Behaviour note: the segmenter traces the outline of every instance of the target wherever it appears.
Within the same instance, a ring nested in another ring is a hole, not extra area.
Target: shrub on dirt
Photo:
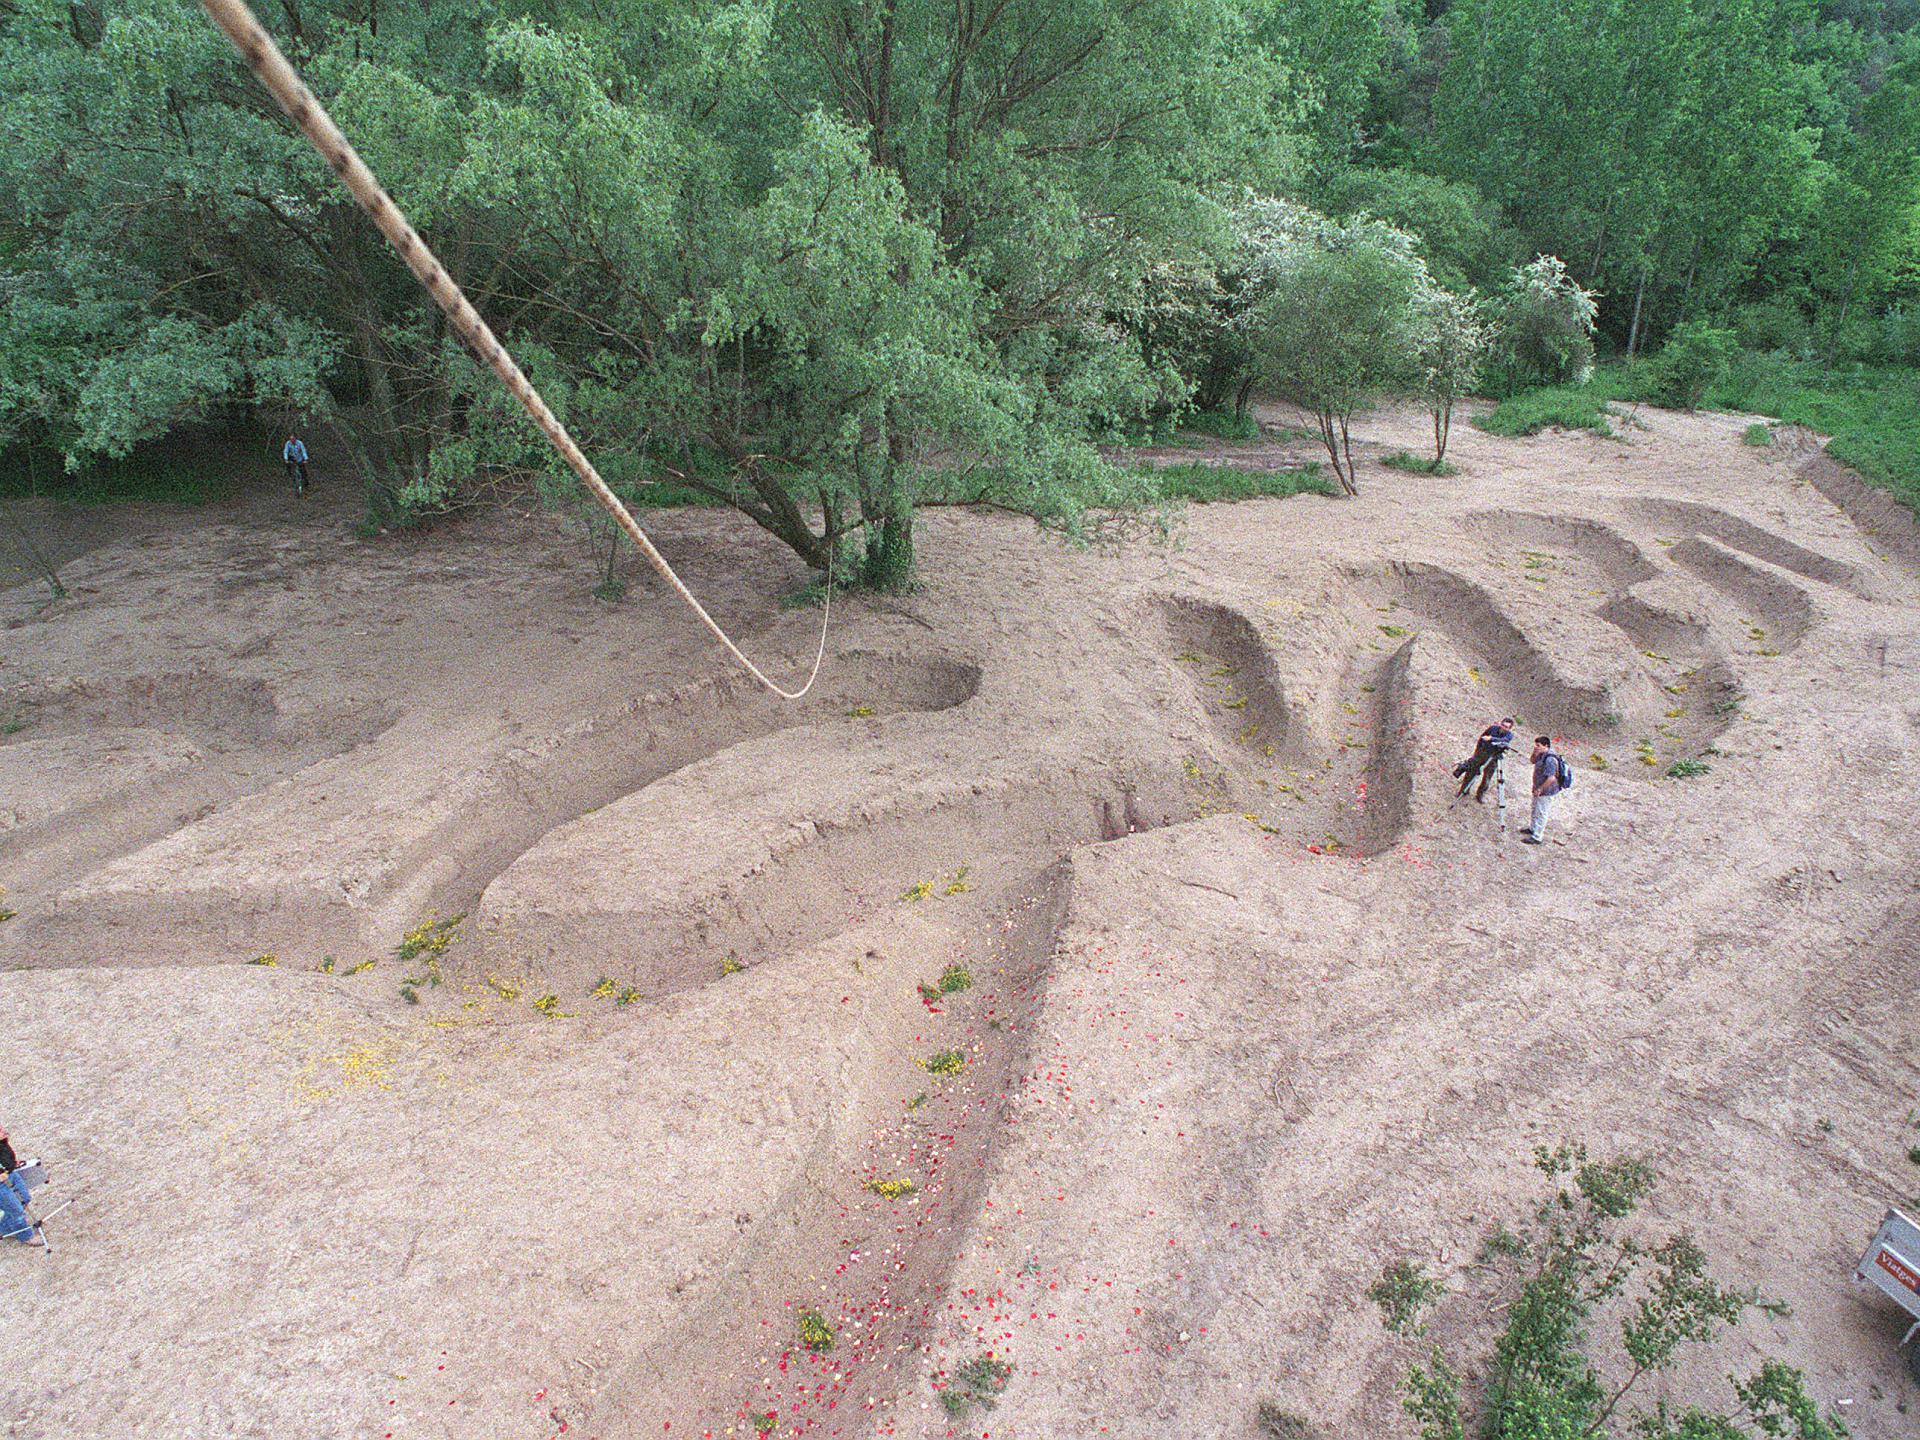
[[[920,984],[919,991],[923,998],[930,1001],[945,995],[969,990],[974,982],[971,972],[962,965],[955,964],[947,967],[936,982]]]
[[[809,1352],[818,1354],[830,1352],[834,1348],[835,1340],[834,1331],[818,1311],[809,1307],[800,1309],[798,1320],[798,1330],[801,1343]]]
[[[1635,1232],[1630,1222],[1654,1189],[1654,1171],[1636,1157],[1593,1160],[1581,1145],[1536,1149],[1534,1161],[1549,1191],[1518,1231],[1498,1227],[1499,1243],[1483,1245],[1482,1261],[1504,1270],[1511,1291],[1504,1325],[1487,1356],[1464,1370],[1485,1379],[1473,1402],[1487,1440],[1526,1440],[1546,1436],[1592,1437],[1596,1440],[1741,1440],[1758,1435],[1833,1440],[1848,1434],[1843,1424],[1818,1412],[1798,1369],[1769,1360],[1746,1381],[1733,1380],[1731,1409],[1676,1408],[1664,1397],[1649,1410],[1621,1406],[1645,1377],[1670,1372],[1687,1348],[1710,1343],[1761,1300],[1754,1291],[1729,1287],[1710,1273],[1704,1251],[1684,1230],[1657,1240]],[[1404,1406],[1418,1423],[1422,1440],[1460,1440],[1464,1435],[1462,1371],[1435,1345],[1426,1364],[1411,1367],[1404,1383]],[[1388,1327],[1405,1334],[1406,1262],[1400,1282],[1371,1290]],[[1617,1321],[1617,1343],[1605,1345],[1596,1315]]]
[[[1271,1401],[1264,1401],[1257,1407],[1256,1417],[1259,1435],[1265,1440],[1316,1440],[1317,1432],[1311,1422]]]
[[[1360,406],[1380,396],[1406,393],[1415,388],[1421,332],[1417,306],[1435,289],[1409,235],[1376,220],[1333,222],[1308,210],[1273,202],[1271,236],[1252,281],[1261,297],[1237,322],[1250,349],[1252,373],[1275,391],[1314,413],[1335,478],[1347,493],[1356,495],[1350,441],[1351,420]]]
[[[965,1361],[954,1370],[945,1388],[938,1391],[941,1405],[949,1416],[957,1417],[973,1406],[992,1410],[1011,1377],[1014,1367],[986,1353]]]
[[[395,952],[397,958],[404,963],[423,957],[430,958],[444,954],[452,942],[455,932],[465,917],[463,913],[444,920],[430,916],[407,932]]]
[[[1424,1264],[1401,1259],[1388,1265],[1367,1291],[1367,1297],[1380,1307],[1385,1327],[1402,1335],[1415,1335],[1425,1331],[1421,1313],[1439,1300],[1445,1292],[1444,1282],[1426,1273]]]
[[[1445,459],[1456,402],[1477,390],[1493,334],[1475,297],[1459,295],[1434,287],[1421,296],[1416,304],[1417,342],[1417,388],[1431,415],[1435,445],[1430,473],[1445,473]]]
[[[1648,368],[1652,398],[1661,404],[1690,411],[1697,409],[1710,391],[1726,379],[1739,346],[1735,331],[1692,320],[1678,326]]]
[[[1511,395],[1531,386],[1582,384],[1593,371],[1597,296],[1572,279],[1564,263],[1555,256],[1541,255],[1529,264],[1513,269],[1494,306],[1493,360],[1488,373],[1497,394]]]

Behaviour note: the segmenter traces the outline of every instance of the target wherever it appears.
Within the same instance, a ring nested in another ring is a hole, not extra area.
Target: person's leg
[[[25,1196],[17,1190],[10,1181],[0,1181],[0,1238],[23,1242],[29,1241],[33,1234],[32,1226],[25,1212]]]
[[[1533,798],[1531,817],[1531,834],[1536,843],[1541,842],[1549,813],[1556,795],[1544,795]]]
[[[1480,776],[1480,781],[1475,796],[1476,801],[1483,801],[1489,787],[1493,782],[1501,764],[1500,759],[1496,758],[1489,761],[1483,769]]]
[[[1476,776],[1487,764],[1492,753],[1483,746],[1476,746],[1475,753],[1455,772],[1461,775],[1461,783],[1457,794],[1464,795]]]

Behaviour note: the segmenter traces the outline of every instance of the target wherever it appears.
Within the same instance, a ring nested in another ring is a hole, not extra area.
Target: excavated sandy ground
[[[1639,1397],[1725,1401],[1725,1373],[1782,1356],[1868,1440],[1920,1433],[1895,1307],[1853,1286],[1850,1267],[1887,1205],[1919,1193],[1915,784],[1920,764],[1920,541],[1803,435],[1745,448],[1742,418],[1643,412],[1625,437],[1456,435],[1457,479],[1403,476],[1377,460],[1421,441],[1423,417],[1388,413],[1366,423],[1361,496],[1192,508],[1179,546],[1073,554],[1007,515],[928,512],[919,595],[838,605],[819,689],[792,707],[754,693],[656,586],[601,607],[580,544],[517,512],[472,519],[423,540],[355,541],[344,495],[296,506],[278,491],[69,546],[71,600],[45,611],[29,586],[0,594],[0,931],[0,1110],[21,1147],[55,1159],[53,1254],[0,1251],[8,1335],[0,1430],[17,1437],[743,1437],[770,1410],[780,1435],[1251,1437],[1267,1401],[1340,1438],[1411,1435],[1395,1386],[1424,1345],[1387,1335],[1363,1292],[1389,1259],[1426,1258],[1454,1287],[1431,1333],[1462,1357],[1482,1354],[1507,1292],[1473,1262],[1482,1232],[1531,1203],[1530,1149],[1566,1137],[1651,1156],[1664,1176],[1649,1223],[1692,1226],[1724,1273],[1789,1302]],[[667,553],[755,655],[803,670],[819,613],[778,609],[799,568],[733,515],[652,516]],[[1525,809],[1452,803],[1448,767],[1501,712],[1559,735],[1579,774],[1541,850],[1516,844]],[[935,1388],[987,1351],[1015,1367],[998,1409],[948,1421]],[[463,912],[434,984],[392,953],[409,927]],[[802,1306],[835,1329],[828,1355],[798,1346]],[[959,964],[974,988],[928,1001],[917,987]],[[1285,464],[1308,452],[1279,440],[1242,451],[1240,463]],[[1710,774],[1667,779],[1673,760],[1703,757]]]

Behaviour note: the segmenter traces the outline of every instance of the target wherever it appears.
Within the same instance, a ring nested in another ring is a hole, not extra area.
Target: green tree
[[[1455,405],[1478,386],[1492,337],[1474,297],[1457,295],[1436,287],[1420,297],[1416,304],[1418,388],[1431,413],[1435,443],[1434,468],[1444,465]]]
[[[1507,1271],[1513,1293],[1487,1367],[1480,1426],[1487,1440],[1604,1440],[1627,1433],[1645,1440],[1744,1440],[1791,1435],[1801,1440],[1838,1440],[1848,1432],[1838,1420],[1822,1417],[1793,1368],[1770,1360],[1748,1381],[1732,1380],[1732,1409],[1689,1408],[1676,1416],[1664,1399],[1650,1411],[1633,1413],[1629,1400],[1647,1376],[1671,1370],[1687,1348],[1711,1343],[1757,1301],[1753,1292],[1728,1288],[1711,1274],[1702,1248],[1684,1231],[1651,1243],[1634,1234],[1630,1222],[1652,1191],[1655,1175],[1645,1163],[1628,1156],[1595,1161],[1577,1144],[1536,1150],[1535,1163],[1549,1191],[1518,1234],[1501,1226],[1486,1239],[1482,1259]],[[1403,1401],[1427,1440],[1457,1440],[1465,1434],[1459,1373],[1437,1346],[1427,1364],[1409,1370]],[[1596,1364],[1593,1320],[1602,1311],[1617,1318],[1618,1347]],[[1410,1334],[1404,1310],[1391,1304],[1404,1290],[1375,1286],[1387,1328]]]
[[[1350,442],[1351,421],[1356,410],[1371,399],[1412,389],[1419,336],[1417,305],[1431,284],[1408,236],[1377,221],[1333,223],[1311,212],[1297,210],[1277,235],[1250,281],[1258,297],[1240,320],[1252,355],[1252,370],[1268,387],[1314,413],[1335,476],[1347,494],[1357,494]]]
[[[1512,271],[1494,303],[1494,365],[1504,394],[1532,385],[1578,383],[1590,376],[1594,360],[1593,337],[1597,313],[1597,298],[1573,279],[1557,256],[1544,255]]]

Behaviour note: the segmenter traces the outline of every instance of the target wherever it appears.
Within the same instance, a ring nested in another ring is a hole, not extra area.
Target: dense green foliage
[[[1087,507],[1153,498],[1103,464],[1095,443],[1199,409],[1238,412],[1262,382],[1319,414],[1334,475],[1348,481],[1341,421],[1370,396],[1424,396],[1435,409],[1437,462],[1452,400],[1476,381],[1501,392],[1579,381],[1597,347],[1634,356],[1679,337],[1662,394],[1712,404],[1759,352],[1795,369],[1793,410],[1856,413],[1859,362],[1889,376],[1920,363],[1920,12],[1912,0],[832,0],[471,0],[382,8],[377,0],[279,0],[262,17],[613,483],[655,499],[694,496],[740,509],[819,570],[833,558],[878,584],[910,577],[915,499],[958,458],[1023,508],[1073,530]],[[319,435],[320,469],[360,476],[378,517],[417,517],[506,480],[569,496],[570,482],[189,0],[7,0],[0,4],[0,449],[58,454],[79,475],[190,426],[229,426],[255,441],[294,422]],[[1854,441],[1875,475],[1901,474],[1902,446]]]
[[[1645,1163],[1628,1157],[1592,1160],[1582,1146],[1537,1149],[1534,1163],[1547,1182],[1547,1194],[1517,1231],[1501,1225],[1484,1237],[1480,1262],[1502,1279],[1505,1318],[1485,1363],[1466,1372],[1485,1377],[1475,1410],[1485,1440],[1625,1440],[1747,1440],[1759,1436],[1839,1440],[1849,1432],[1837,1418],[1823,1416],[1807,1394],[1801,1373],[1778,1361],[1766,1361],[1750,1378],[1730,1380],[1731,1407],[1677,1409],[1664,1397],[1647,1410],[1639,1407],[1647,1377],[1670,1371],[1689,1348],[1709,1344],[1761,1302],[1754,1292],[1729,1288],[1711,1274],[1706,1254],[1685,1230],[1656,1240],[1640,1234],[1632,1219],[1651,1194],[1655,1176]],[[1404,1401],[1424,1440],[1464,1440],[1462,1372],[1437,1345],[1406,1377]],[[1407,1336],[1424,1333],[1423,1311],[1440,1300],[1445,1287],[1414,1261],[1389,1264],[1369,1291],[1388,1329]]]
[[[1920,378],[1912,369],[1854,364],[1828,366],[1816,360],[1747,352],[1737,356],[1706,389],[1700,403],[1718,409],[1761,414],[1831,435],[1830,453],[1920,512]],[[1659,399],[1648,365],[1602,365],[1585,385],[1534,389],[1516,394],[1473,423],[1498,435],[1527,435],[1552,426],[1612,431],[1608,408]]]

